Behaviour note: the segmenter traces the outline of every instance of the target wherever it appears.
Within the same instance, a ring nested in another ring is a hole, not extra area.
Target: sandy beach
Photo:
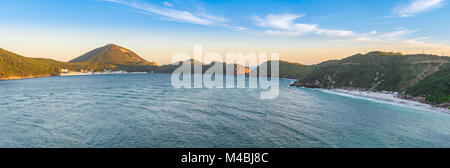
[[[415,101],[399,98],[397,97],[398,93],[392,92],[374,92],[362,91],[354,90],[334,89],[330,90],[324,89],[318,89],[324,92],[350,97],[366,99],[374,101],[378,101],[380,102],[409,107],[422,109],[430,111],[437,111],[444,112],[450,114],[450,110],[445,108],[434,107],[434,106],[427,104]]]
[[[14,80],[25,79],[36,78],[47,77],[51,77],[49,76],[29,76],[27,77],[14,77],[0,78],[0,82],[2,80]]]

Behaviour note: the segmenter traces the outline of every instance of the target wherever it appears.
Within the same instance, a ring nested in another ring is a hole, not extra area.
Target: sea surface
[[[62,147],[103,148],[142,147],[146,148],[205,147],[262,147],[266,148],[305,147],[426,147],[450,147],[450,114],[434,111],[332,94],[318,90],[289,87],[293,80],[280,79],[280,96],[274,100],[259,100],[261,90],[255,89],[176,89],[172,87],[169,74],[123,74],[121,75],[103,75],[41,78],[20,80],[0,81],[0,147],[45,147],[58,148]]]

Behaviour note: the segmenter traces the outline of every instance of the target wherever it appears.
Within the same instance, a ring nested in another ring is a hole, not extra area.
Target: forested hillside
[[[432,55],[404,55],[400,53],[374,52],[366,54],[358,54],[341,60],[331,61],[313,66],[313,71],[303,78],[294,83],[293,86],[316,88],[324,88],[331,89],[335,88],[356,89],[361,89],[371,91],[397,91],[405,97],[426,97],[426,102],[435,104],[444,103],[448,103],[449,88],[448,79],[448,69],[450,61],[450,57],[443,57]]]
[[[39,59],[27,58],[2,49],[0,49],[0,79],[5,78],[10,78],[33,77],[54,76],[60,74],[60,68],[51,64],[46,63],[46,62]]]

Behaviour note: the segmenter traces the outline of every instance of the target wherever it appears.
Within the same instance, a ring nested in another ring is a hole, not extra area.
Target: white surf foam
[[[331,90],[323,89],[316,89],[324,92],[349,97],[369,100],[378,102],[391,104],[405,107],[418,109],[423,110],[436,112],[436,111],[440,112],[444,112],[450,114],[450,110],[445,108],[442,108],[434,107],[431,105],[415,101],[398,98],[395,93],[387,93],[373,92],[363,91],[351,90],[335,89]]]

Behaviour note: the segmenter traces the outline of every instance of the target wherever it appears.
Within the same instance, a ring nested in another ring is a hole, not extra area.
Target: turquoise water
[[[242,89],[173,89],[170,83],[170,74],[129,74],[127,75],[109,75],[43,78],[5,81],[0,81],[0,147],[175,147],[267,147],[271,148],[288,147],[450,147],[450,114],[428,111],[327,93],[316,90],[296,88],[288,86],[293,80],[280,80],[280,96],[275,100],[259,100],[260,90]]]

